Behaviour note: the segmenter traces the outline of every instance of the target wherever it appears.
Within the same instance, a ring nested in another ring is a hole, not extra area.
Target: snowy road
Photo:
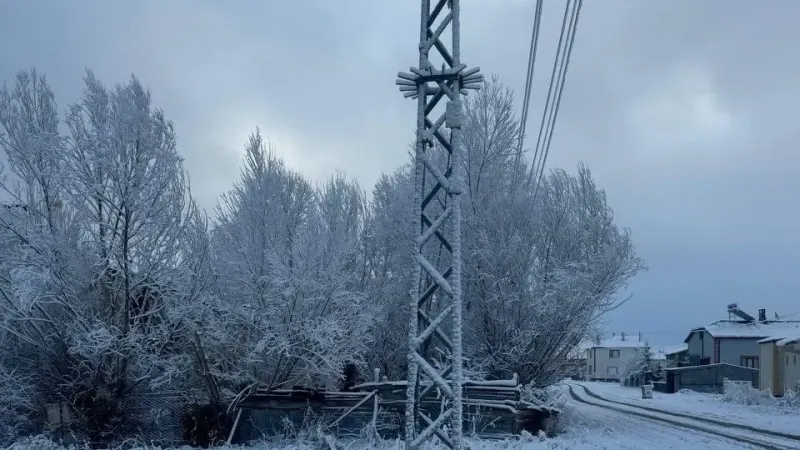
[[[800,442],[750,432],[733,430],[722,427],[715,428],[704,423],[694,423],[688,420],[663,414],[652,413],[606,402],[589,397],[578,385],[570,386],[573,398],[575,426],[586,428],[585,442],[580,443],[588,448],[633,450],[638,449],[687,449],[719,450],[726,449],[800,449]]]

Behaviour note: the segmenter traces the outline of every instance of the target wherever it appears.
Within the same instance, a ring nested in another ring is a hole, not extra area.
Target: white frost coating
[[[414,234],[419,233],[421,226],[422,203],[424,186],[423,181],[424,166],[421,157],[424,151],[425,110],[427,98],[425,94],[425,85],[421,83],[418,87],[417,106],[417,121],[416,125],[417,137],[415,151],[415,175],[414,206],[412,224]],[[410,346],[407,357],[408,370],[407,377],[405,419],[405,440],[407,448],[411,448],[416,436],[416,393],[418,377],[418,367],[414,358],[415,352],[414,347]],[[408,342],[412,342],[417,338],[418,324],[418,303],[421,278],[421,266],[415,263],[413,268],[411,286],[409,294],[409,309]],[[423,45],[427,37],[427,25],[430,9],[430,0],[421,0],[419,53],[419,68],[427,68],[427,50]],[[420,255],[421,246],[412,240],[411,252],[414,257]]]
[[[452,207],[447,207],[442,213],[431,225],[426,231],[416,238],[416,245],[421,246],[434,235],[434,234],[450,216],[452,212]]]
[[[462,288],[461,284],[462,270],[461,231],[461,211],[462,173],[464,167],[462,161],[462,131],[459,127],[451,129],[451,149],[453,157],[453,196],[452,231],[451,240],[453,268],[451,275],[453,313],[452,326],[452,385],[454,393],[451,437],[454,449],[459,450],[463,449],[463,406],[462,402],[463,388],[463,351]],[[460,0],[452,0],[451,4],[453,21],[452,26],[453,58],[453,66],[460,66]],[[459,82],[455,81],[453,88],[456,104],[460,109],[461,105]]]
[[[416,361],[418,365],[433,381],[438,390],[444,391],[448,397],[453,397],[453,391],[451,387],[443,377],[439,374],[437,370],[426,361],[422,356],[415,352],[414,355]]]
[[[458,450],[463,448],[462,414],[463,370],[461,284],[461,213],[459,195],[462,191],[462,167],[460,151],[460,128],[464,122],[464,114],[460,96],[459,82],[455,81],[452,90],[439,83],[439,87],[451,98],[446,107],[445,115],[436,120],[431,130],[426,130],[426,103],[425,86],[419,86],[417,128],[417,142],[415,158],[416,178],[414,219],[415,233],[420,233],[414,241],[412,253],[415,260],[410,297],[408,372],[406,415],[406,448],[417,448],[449,420],[449,439],[444,442]],[[449,339],[452,347],[451,362],[452,371],[450,384],[420,355],[414,350],[429,337],[447,315],[442,314],[434,320],[422,335],[418,335],[420,285],[423,268],[431,276],[452,302],[448,309],[452,318],[452,335]],[[450,11],[440,24],[432,38],[428,39],[430,7],[430,0],[421,0],[422,6],[421,12],[419,48],[420,54],[419,67],[410,70],[417,75],[431,68],[428,58],[428,52],[450,22],[452,37],[452,72],[459,72],[465,68],[460,62],[459,31],[459,0],[449,0]],[[451,409],[445,411],[416,438],[415,409],[419,367],[423,369],[445,395],[449,397]],[[450,198],[447,203],[453,205],[432,226],[426,233],[421,231],[422,200],[424,193],[423,175],[426,168]],[[443,226],[449,213],[451,221],[451,231],[450,235],[452,272],[448,281],[443,277],[440,270],[424,257],[421,247],[437,229]],[[455,170],[450,179],[445,178],[444,170],[425,154],[424,142],[432,137],[443,123],[451,130],[450,142],[453,157],[450,162]]]
[[[465,120],[465,115],[463,106],[462,102],[459,97],[458,99],[449,101],[447,104],[446,115],[446,126],[451,129],[456,128],[461,128]]]
[[[453,289],[450,284],[439,272],[422,254],[418,253],[415,258],[418,263],[436,282],[442,290],[449,295],[452,295]],[[456,263],[453,264],[455,272]],[[451,278],[452,280],[452,273]]]
[[[436,329],[451,314],[452,310],[452,305],[450,305],[437,316],[428,326],[423,332],[419,334],[414,343],[414,347],[418,348],[419,345],[427,339],[434,333]]]
[[[426,154],[422,154],[420,158],[421,158],[426,167],[435,178],[442,186],[446,192],[451,193],[453,192],[452,182],[446,178],[443,172],[436,165]]]

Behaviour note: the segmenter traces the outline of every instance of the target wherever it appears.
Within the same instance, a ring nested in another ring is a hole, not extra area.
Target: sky
[[[587,0],[584,5],[548,164],[572,171],[584,160],[607,195],[619,226],[630,227],[638,251],[650,269],[629,283],[630,301],[606,318],[609,332],[641,332],[647,340],[660,344],[680,343],[691,328],[727,317],[725,306],[733,301],[755,316],[759,308],[800,319],[800,238],[796,232],[800,215],[800,125],[800,60],[792,56],[800,39],[800,2],[789,0],[750,2],[740,0],[669,1]],[[47,75],[62,109],[78,98],[85,69],[90,68],[109,85],[136,75],[152,90],[154,102],[174,122],[196,197],[208,209],[237,177],[246,136],[258,126],[289,165],[318,182],[342,169],[369,191],[379,175],[408,161],[407,149],[414,136],[415,102],[403,98],[394,84],[397,72],[417,63],[419,5],[417,1],[319,0],[240,0],[233,2],[203,0],[37,1],[0,0],[0,78],[10,80],[16,71],[33,66]],[[514,88],[521,105],[535,1],[531,0],[462,0],[462,60]],[[528,130],[537,129],[563,10],[562,0],[546,0]]]

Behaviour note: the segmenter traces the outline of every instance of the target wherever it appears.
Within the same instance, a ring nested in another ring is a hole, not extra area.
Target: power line
[[[534,71],[537,52],[543,4],[543,0],[537,0],[536,2],[529,54],[526,76],[525,90],[523,100],[522,112],[520,120],[521,128],[519,134],[517,155],[516,156],[514,178],[512,186],[516,185],[520,160],[523,152],[523,147],[527,124],[527,119],[532,89]]]
[[[539,155],[542,138],[545,134],[545,125],[551,103],[551,98],[553,95],[553,90],[556,85],[555,79],[562,49],[562,45],[565,35],[565,31],[567,26],[570,7],[572,0],[567,0],[561,26],[561,30],[555,56],[546,99],[536,143],[534,150],[533,160],[529,175],[529,183],[535,180],[534,176],[538,171]]]
[[[567,0],[563,17],[560,36],[555,57],[547,96],[541,122],[528,182],[535,182],[533,201],[535,202],[548,155],[557,119],[569,64],[579,21],[583,0],[577,0],[577,4],[573,6],[572,0]]]

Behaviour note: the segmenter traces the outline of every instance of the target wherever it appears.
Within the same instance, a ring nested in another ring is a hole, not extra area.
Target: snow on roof
[[[653,359],[661,360],[665,360],[668,355],[671,355],[682,351],[686,351],[689,347],[685,344],[680,345],[671,345],[665,346],[653,347],[652,351]]]
[[[688,350],[688,344],[681,344],[677,345],[662,346],[657,350],[665,355],[670,355],[684,351]]]
[[[693,330],[693,332],[705,329],[713,338],[764,338],[781,334],[788,334],[794,332],[800,332],[800,322],[768,322],[764,323],[756,322],[747,323],[731,321],[719,321],[702,328]]]
[[[626,336],[624,341],[620,335],[602,340],[599,344],[593,344],[587,348],[640,348],[648,346],[646,342],[639,341],[637,336]]]
[[[786,345],[800,342],[800,326],[799,328],[781,333],[777,333],[764,339],[758,341],[759,344],[775,342],[777,346],[782,347]]]
[[[792,335],[790,335],[778,341],[776,345],[779,347],[782,347],[789,344],[793,344],[800,343],[800,333],[796,333]]]

